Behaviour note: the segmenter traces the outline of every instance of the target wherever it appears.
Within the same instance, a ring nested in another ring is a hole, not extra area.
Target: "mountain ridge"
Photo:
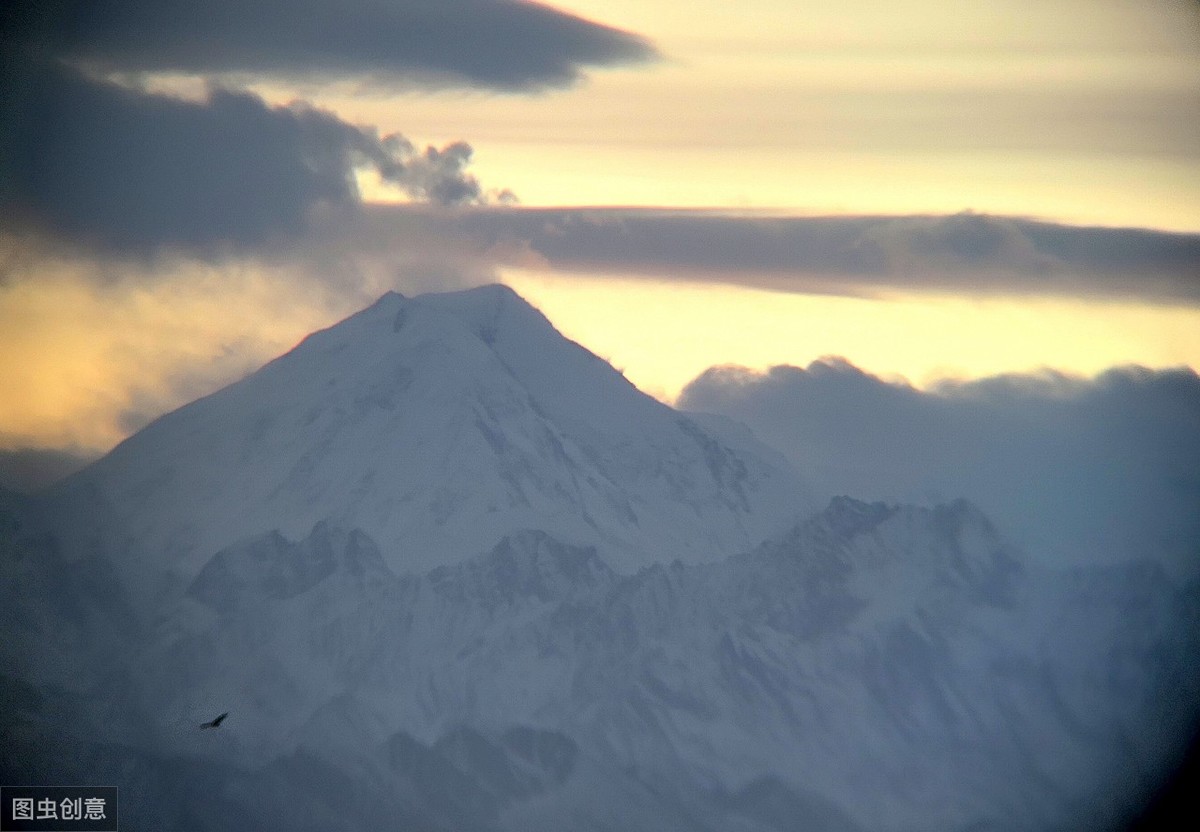
[[[512,829],[562,800],[587,800],[571,770],[634,789],[643,811],[679,818],[680,808],[695,800],[725,829],[753,821],[773,830],[786,806],[850,829],[953,829],[979,822],[1014,829],[1056,829],[1091,800],[1118,818],[1129,792],[1099,798],[1116,776],[1153,783],[1156,762],[1200,685],[1173,657],[1196,654],[1173,622],[1200,613],[1161,573],[1145,565],[1064,574],[1050,581],[1035,571],[964,501],[928,508],[838,499],[818,514],[752,551],[713,562],[652,564],[629,576],[608,569],[594,548],[567,545],[540,530],[518,531],[475,557],[420,573],[392,573],[365,532],[318,524],[299,540],[269,532],[216,553],[179,605],[136,637],[113,636],[135,650],[117,664],[126,682],[81,679],[107,733],[164,760],[182,755],[197,766],[234,767],[284,795],[312,772],[353,772],[368,815],[376,778],[388,776],[387,759],[353,750],[399,735],[404,758],[453,767],[480,796],[480,828]],[[542,732],[578,761],[535,786],[521,753],[497,739],[519,729]],[[229,724],[203,750],[176,727],[217,706],[234,711]],[[451,794],[417,782],[409,801],[433,801],[455,818]],[[212,589],[243,594],[234,605]],[[976,591],[1000,582],[1006,593]]]

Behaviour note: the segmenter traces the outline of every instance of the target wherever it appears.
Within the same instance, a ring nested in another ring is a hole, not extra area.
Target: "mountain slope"
[[[557,333],[544,317],[505,287],[491,287],[409,300],[392,293],[350,319],[306,339],[297,348],[237,383],[161,418],[59,488],[56,497],[67,504],[90,489],[111,506],[119,527],[164,566],[189,579],[214,552],[238,539],[275,529],[295,538],[323,520],[366,531],[394,569],[423,569],[478,553],[519,528],[540,528],[567,542],[598,545],[613,566],[627,571],[656,560],[705,560],[752,546],[809,508],[796,476],[778,455],[741,437],[730,442],[638,391],[609,365]]]

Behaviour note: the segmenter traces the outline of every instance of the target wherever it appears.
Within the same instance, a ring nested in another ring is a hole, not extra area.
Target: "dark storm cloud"
[[[348,124],[333,114],[300,104],[273,108],[252,94],[213,88],[204,101],[186,101],[97,81],[56,64],[26,65],[21,93],[0,104],[0,201],[9,227],[22,223],[58,236],[117,250],[149,249],[165,244],[197,249],[226,245],[253,246],[277,236],[303,233],[310,209],[317,204],[357,205],[356,168],[373,168],[417,199],[450,205],[480,200],[480,185],[466,171],[472,148],[463,142],[421,152],[400,135],[380,136],[375,130]]]
[[[868,498],[942,500],[964,496],[980,504],[1009,533],[1040,557],[1106,560],[1157,555],[1193,571],[1200,563],[1200,378],[1193,370],[1152,371],[1138,368],[1113,369],[1092,380],[1052,374],[1003,376],[971,382],[945,384],[930,393],[876,378],[839,359],[827,359],[803,368],[780,366],[761,374],[738,368],[712,368],[693,381],[680,396],[681,407],[724,415],[746,423],[763,439],[787,454],[819,490]]]
[[[305,232],[314,205],[358,205],[355,169],[372,168],[415,200],[446,206],[485,201],[478,182],[467,170],[473,149],[463,141],[419,150],[398,135],[383,136],[308,106],[270,107],[253,95],[215,88],[203,102],[185,101],[96,80],[107,72],[129,79],[144,71],[167,70],[205,75],[266,73],[318,81],[352,77],[383,84],[463,85],[517,91],[570,83],[584,66],[650,58],[654,50],[640,38],[531,3],[502,0],[349,0],[218,0],[208,4],[134,0],[17,0],[0,7],[0,231],[47,233],[57,240],[118,252],[156,251],[164,245],[201,253],[251,247]]]
[[[513,91],[568,84],[579,76],[581,67],[652,59],[655,51],[645,39],[537,4],[512,0],[217,0],[202,2],[169,0],[10,0],[0,6],[0,30],[12,45],[106,70],[125,71],[175,70],[207,75],[226,72],[263,73],[304,78],[363,77],[386,83],[450,83]]]
[[[616,208],[577,210],[554,209],[479,213],[455,220],[459,228],[486,242],[519,241],[555,269],[692,280],[712,280],[786,291],[860,295],[895,289],[957,292],[1127,298],[1186,304],[1200,303],[1200,236],[1135,229],[1079,227],[1025,219],[968,213],[946,216],[910,216],[774,217],[711,212]]]

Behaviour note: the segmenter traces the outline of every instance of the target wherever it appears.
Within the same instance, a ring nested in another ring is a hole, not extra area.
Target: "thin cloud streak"
[[[608,208],[604,209],[542,209],[475,211],[441,219],[442,233],[470,240],[477,250],[520,253],[510,265],[566,272],[727,283],[787,292],[864,296],[901,292],[930,292],[985,296],[1035,296],[1128,300],[1194,306],[1200,303],[1200,235],[1127,228],[1080,227],[1021,218],[965,213],[946,216],[857,216],[789,217],[731,214],[727,212]],[[399,224],[414,213],[410,209],[371,206],[377,228],[390,212]]]

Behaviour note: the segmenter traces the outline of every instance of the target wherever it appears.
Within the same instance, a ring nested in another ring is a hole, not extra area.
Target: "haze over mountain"
[[[163,417],[47,495],[0,494],[4,783],[117,782],[128,829],[381,829],[1042,830],[1122,828],[1170,769],[1194,728],[1200,692],[1200,581],[1176,582],[1152,559],[1060,570],[1013,546],[981,511],[962,499],[926,506],[862,502],[846,496],[815,507],[797,471],[733,422],[678,412],[643,395],[600,359],[559,335],[539,313],[506,288],[407,298],[391,294],[231,386]],[[219,731],[195,727],[228,711]]]

